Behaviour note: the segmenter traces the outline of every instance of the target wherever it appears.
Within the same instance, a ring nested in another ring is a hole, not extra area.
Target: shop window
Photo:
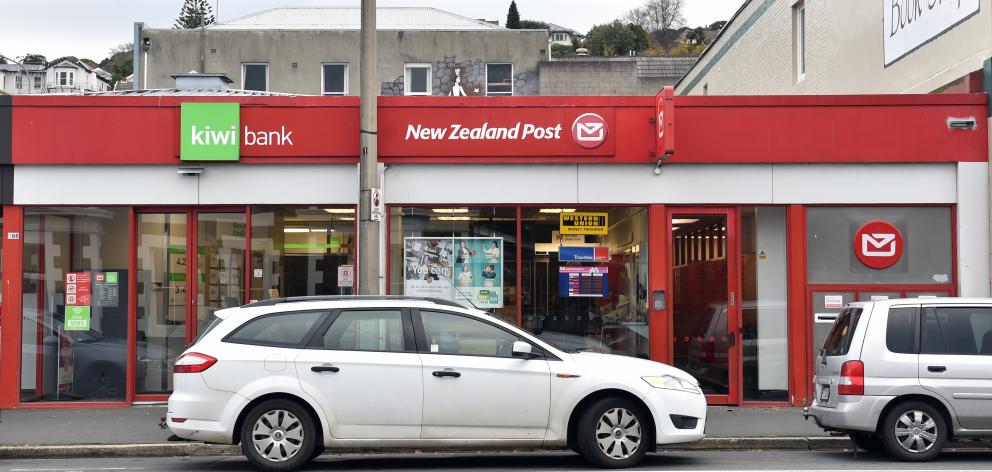
[[[860,284],[864,283],[885,284],[953,284],[952,259],[952,231],[951,208],[947,207],[809,207],[807,211],[807,255],[809,284]],[[858,231],[867,224],[878,221],[896,227],[901,239],[880,239],[869,242],[867,254],[871,256],[891,254],[895,259],[890,266],[881,268],[868,267],[857,255],[862,246],[853,244]]]
[[[348,64],[322,64],[322,95],[347,95],[348,91]]]
[[[648,217],[646,207],[600,207],[596,208],[522,208],[521,290],[523,323],[526,328],[552,343],[567,349],[582,349],[643,357],[648,357]],[[589,234],[562,234],[562,213],[574,215],[605,216],[605,228],[570,229],[566,231]]]
[[[244,213],[234,213],[204,212],[197,215],[198,222],[197,249],[197,333],[202,332],[212,318],[213,313],[218,310],[242,305],[244,294],[245,241],[246,229]]]
[[[432,86],[431,81],[431,66],[428,64],[407,64],[405,67],[404,80],[404,93],[409,96],[418,95],[431,95]]]
[[[743,392],[745,401],[788,401],[788,335],[786,237],[786,207],[742,207],[741,211],[742,301],[742,314],[741,335],[743,342]]]
[[[389,293],[448,299],[489,311],[513,323],[517,323],[516,207],[401,208],[393,207],[390,213],[390,282]]]
[[[486,94],[490,96],[508,96],[513,94],[513,85],[512,64],[486,64]]]
[[[268,91],[269,87],[269,69],[268,64],[262,63],[243,63],[242,79],[243,89],[257,91]]]
[[[281,297],[323,295],[348,295],[354,293],[355,243],[355,207],[307,207],[301,208],[252,206],[251,223],[251,276],[250,301]]]
[[[128,323],[128,228],[129,216],[127,208],[29,208],[25,210],[23,238],[23,305],[21,343],[20,401],[121,401],[125,399]],[[138,356],[144,355],[145,344],[138,342]]]

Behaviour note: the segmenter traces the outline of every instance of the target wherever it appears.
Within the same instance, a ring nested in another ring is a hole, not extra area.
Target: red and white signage
[[[456,158],[479,157],[516,157],[523,158],[546,157],[609,157],[614,155],[615,139],[609,131],[614,115],[614,109],[607,107],[477,107],[437,107],[405,108],[384,108],[379,119],[379,154],[383,157],[447,157]]]
[[[608,130],[608,124],[601,116],[595,113],[586,113],[576,118],[572,126],[572,138],[578,146],[588,149],[594,149],[605,143]]]
[[[660,158],[673,155],[675,150],[675,140],[674,117],[675,113],[674,94],[674,87],[670,86],[665,86],[656,96],[656,128],[657,132],[656,147],[656,156]]]
[[[91,305],[91,277],[89,272],[70,272],[66,274],[65,295],[65,301],[67,306],[87,306]]]
[[[871,221],[860,228],[855,235],[854,242],[854,250],[857,257],[865,266],[875,269],[884,269],[895,265],[901,257],[904,251],[904,240],[899,230],[892,224],[882,221]]]

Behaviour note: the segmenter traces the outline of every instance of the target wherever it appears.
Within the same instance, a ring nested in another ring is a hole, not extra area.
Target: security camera
[[[151,40],[149,37],[145,37],[142,39],[141,48],[142,52],[146,52],[145,53],[149,52],[151,45]]]

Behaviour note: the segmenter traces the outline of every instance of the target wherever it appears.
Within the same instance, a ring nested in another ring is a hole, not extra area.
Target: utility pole
[[[377,79],[376,14],[376,0],[361,0],[360,83],[360,174],[358,264],[358,283],[359,293],[365,295],[380,295],[379,247],[380,231],[380,221],[372,219],[372,190],[378,187],[377,152],[377,98],[378,94]]]

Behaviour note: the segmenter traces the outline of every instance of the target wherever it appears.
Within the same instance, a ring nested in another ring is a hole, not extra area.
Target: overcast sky
[[[27,53],[41,53],[50,59],[68,55],[101,61],[113,46],[133,40],[133,22],[140,21],[157,28],[171,27],[183,0],[47,0],[13,1],[3,0],[5,4],[0,32],[0,54],[10,57],[22,56]],[[516,0],[522,18],[548,21],[586,33],[593,25],[611,21],[630,9],[642,4],[644,0]],[[509,0],[378,0],[379,6],[430,6],[474,18],[497,19],[504,23]],[[360,0],[209,0],[215,7],[219,1],[219,22],[277,6],[358,6]],[[704,25],[719,20],[729,19],[744,0],[685,0],[687,22],[692,26]]]

